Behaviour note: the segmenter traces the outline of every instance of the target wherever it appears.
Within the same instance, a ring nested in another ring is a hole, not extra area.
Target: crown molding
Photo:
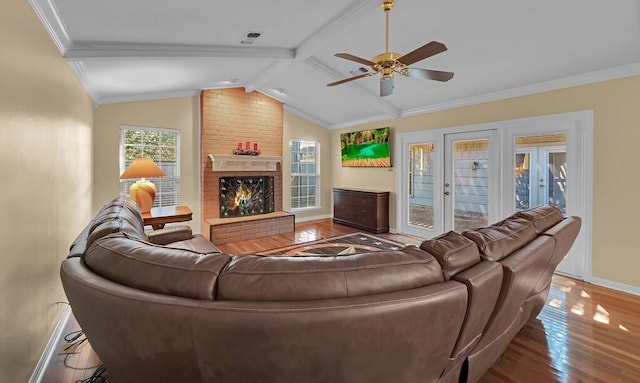
[[[148,101],[172,98],[191,97],[200,95],[201,89],[197,89],[195,90],[189,90],[175,91],[156,93],[149,93],[132,95],[108,97],[103,97],[93,100],[96,106],[108,104],[144,101]]]
[[[155,59],[178,58],[218,58],[222,57],[239,58],[293,59],[295,54],[294,49],[279,48],[218,46],[206,45],[155,44],[96,42],[80,41],[73,44],[64,56],[69,61],[96,59],[118,59],[122,58]]]
[[[420,107],[403,110],[400,117],[405,117],[440,111],[512,98],[562,89],[626,77],[640,74],[640,62],[631,64],[573,76],[563,78],[495,92],[429,105]]]
[[[69,49],[73,46],[73,43],[68,35],[66,27],[64,24],[56,7],[51,0],[28,0],[29,3],[44,26],[56,46],[62,55],[64,56]]]

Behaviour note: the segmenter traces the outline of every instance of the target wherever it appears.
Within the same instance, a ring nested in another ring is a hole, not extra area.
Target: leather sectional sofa
[[[565,217],[555,208],[544,206],[516,214],[496,224],[459,234],[454,232],[400,250],[341,256],[317,257],[278,257],[224,254],[200,235],[192,235],[188,227],[145,233],[139,209],[130,201],[119,197],[103,207],[74,242],[69,256],[61,265],[62,282],[74,314],[115,383],[186,382],[476,382],[499,357],[519,330],[542,309],[549,292],[552,274],[573,243],[582,225],[578,217]]]

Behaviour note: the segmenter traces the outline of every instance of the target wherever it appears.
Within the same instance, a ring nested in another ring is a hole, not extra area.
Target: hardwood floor
[[[535,383],[562,382],[606,383],[615,382],[640,382],[640,297],[619,292],[560,276],[554,276],[547,304],[535,320],[531,320],[515,338],[502,356],[481,379],[482,383],[527,382]],[[217,246],[224,252],[235,254],[247,254],[360,231],[353,228],[333,223],[330,219],[296,223],[296,232],[248,241],[224,244]],[[76,354],[66,358],[59,356],[53,359],[47,369],[43,382],[58,383],[74,383],[90,376],[99,360],[86,342]],[[419,244],[419,238],[391,234],[381,234],[387,238],[407,244]],[[70,331],[78,327],[73,318],[68,327]]]

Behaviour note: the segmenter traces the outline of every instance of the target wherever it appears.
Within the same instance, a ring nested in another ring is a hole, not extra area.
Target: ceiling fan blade
[[[333,86],[338,85],[355,80],[365,77],[367,77],[372,75],[376,73],[377,72],[369,72],[360,75],[348,78],[331,83],[327,84],[327,86]]]
[[[455,74],[452,72],[441,71],[424,69],[414,68],[407,68],[406,71],[403,71],[402,74],[408,77],[426,79],[445,82],[450,80]]]
[[[346,53],[338,53],[334,56],[359,63],[370,66],[374,66],[375,65],[372,61],[362,58]]]
[[[442,43],[436,41],[432,41],[426,44],[403,56],[398,59],[399,62],[408,66],[414,63],[422,60],[445,51],[447,50],[447,47]]]
[[[382,97],[390,95],[393,93],[394,84],[393,77],[388,77],[390,78],[381,78],[380,83],[380,96]]]

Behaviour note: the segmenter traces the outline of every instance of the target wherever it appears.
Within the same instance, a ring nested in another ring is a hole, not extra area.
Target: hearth
[[[274,212],[274,177],[268,176],[244,176],[242,177],[220,177],[220,217],[225,218],[238,217],[263,214]]]

